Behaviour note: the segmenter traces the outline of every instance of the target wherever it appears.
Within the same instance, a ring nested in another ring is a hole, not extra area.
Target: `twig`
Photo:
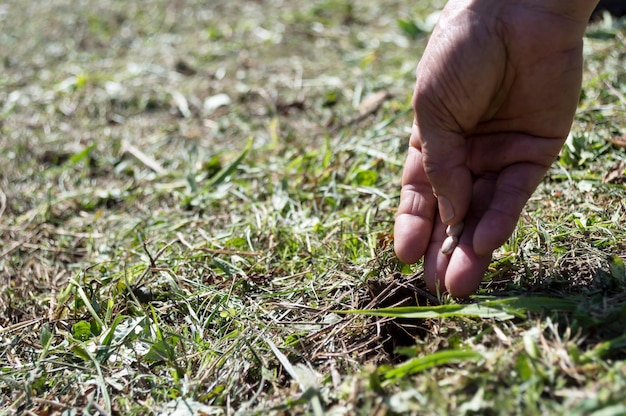
[[[611,84],[611,83],[604,79],[604,83],[607,88],[615,95],[624,106],[626,106],[626,97],[612,85]]]
[[[0,254],[0,258],[3,258],[17,249],[32,238],[39,233],[39,230],[36,230],[24,238],[19,241],[14,242],[11,246],[1,253]]]
[[[141,241],[143,250],[149,258],[150,260],[150,268],[154,268],[156,267],[155,260],[147,247],[148,241],[142,238],[140,234],[138,236]]]
[[[397,284],[401,287],[403,287],[413,291],[420,296],[424,297],[430,301],[434,305],[439,305],[440,303],[438,298],[427,291],[417,287],[411,283],[407,282],[406,283],[402,282],[401,282]]]
[[[59,248],[55,247],[47,247],[43,245],[25,242],[21,244],[22,247],[27,248],[35,249],[46,252],[62,253],[76,255],[87,253],[87,249],[80,249],[76,250]]]
[[[0,328],[0,335],[24,328],[28,326],[36,324],[44,320],[46,318],[42,317],[37,317],[39,318],[34,318],[27,321],[17,323],[4,328]]]
[[[359,123],[377,112],[384,102],[393,97],[391,93],[387,91],[380,91],[367,97],[363,101],[359,107],[359,114],[335,126],[331,127],[330,131],[335,132],[351,125]]]
[[[68,405],[55,401],[46,399],[38,398],[34,397],[36,398],[32,398],[32,401],[38,404],[49,406],[56,409],[65,410],[71,409],[72,407]]]
[[[185,239],[181,232],[177,232],[176,235],[178,239],[178,241],[190,250],[194,250],[193,246]]]
[[[150,241],[146,241],[139,235],[144,250],[150,260],[150,267],[146,268],[142,274],[136,280],[134,284],[135,287],[140,287],[144,278],[150,273],[152,273],[157,270],[156,262],[170,246],[179,241],[178,239],[174,239],[158,250],[156,254],[152,256],[147,247],[147,243]]]
[[[56,308],[56,289],[52,287],[51,293],[49,306],[48,311],[48,320],[53,322],[54,318],[54,312]]]
[[[155,160],[131,144],[124,140],[122,143],[121,149],[122,153],[128,153],[134,157],[146,166],[151,169],[155,172],[159,174],[164,174],[168,172]]]

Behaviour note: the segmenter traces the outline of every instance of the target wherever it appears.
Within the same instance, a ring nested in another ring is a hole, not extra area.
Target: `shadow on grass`
[[[525,270],[526,277],[519,278],[519,272],[504,267],[504,271],[483,284],[487,289],[481,293],[496,298],[508,298],[512,296],[518,296],[531,298],[544,297],[571,301],[573,307],[569,310],[554,311],[548,307],[537,313],[529,313],[529,318],[544,320],[548,318],[557,323],[562,330],[575,334],[583,340],[581,347],[585,348],[616,340],[621,340],[602,352],[602,358],[618,358],[622,359],[626,357],[626,343],[624,322],[626,321],[626,271],[623,260],[617,256],[609,257],[601,263],[597,258],[594,266],[591,262],[574,257],[561,259],[556,267],[548,268],[542,272],[531,272]]]
[[[574,259],[563,261],[549,272],[523,278],[519,278],[520,270],[516,270],[510,265],[500,264],[501,272],[485,281],[479,294],[469,299],[439,299],[428,292],[422,278],[421,272],[411,276],[402,276],[399,272],[383,279],[370,279],[367,283],[367,293],[360,305],[365,309],[384,309],[392,312],[396,307],[399,315],[394,318],[386,317],[370,317],[378,321],[378,329],[382,335],[384,349],[393,363],[404,360],[398,352],[407,347],[411,347],[421,340],[438,335],[443,325],[457,325],[450,321],[443,323],[439,318],[425,319],[399,317],[406,313],[407,307],[429,307],[452,303],[464,305],[483,302],[500,302],[504,305],[510,305],[513,314],[519,314],[512,320],[517,326],[530,321],[552,322],[558,328],[561,336],[568,337],[570,333],[580,340],[579,348],[589,351],[590,358],[616,358],[623,359],[626,355],[626,337],[623,324],[626,320],[626,275],[623,261],[618,257],[612,257],[606,264],[593,268],[588,264]]]

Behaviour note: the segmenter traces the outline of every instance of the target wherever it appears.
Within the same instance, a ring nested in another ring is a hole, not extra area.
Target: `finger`
[[[445,225],[438,220],[434,228],[431,241],[427,251],[424,256],[424,280],[430,292],[434,294],[440,294],[448,292],[445,278],[446,272],[451,256],[442,254],[441,248],[446,236],[445,231]]]
[[[408,153],[403,172],[401,196],[394,227],[394,248],[399,259],[408,264],[416,263],[423,255],[430,241],[436,209],[436,201],[423,168],[423,155],[416,147],[410,147]]]
[[[479,175],[490,172],[499,172],[506,167],[517,163],[528,162],[545,166],[550,166],[556,159],[566,138],[546,138],[518,133],[506,133],[504,134],[489,134],[473,135],[468,138],[468,154],[467,165],[475,175]]]
[[[493,183],[493,195],[476,228],[473,238],[474,251],[479,255],[487,255],[505,243],[512,234],[518,222],[521,211],[547,171],[548,167],[531,163],[518,163],[504,169]]]
[[[427,128],[421,128],[419,124],[419,118],[417,118],[412,130],[411,143],[422,150],[424,170],[433,191],[437,195],[439,216],[444,224],[454,225],[464,220],[471,199],[472,175],[466,163],[467,154],[465,138],[459,134]]]
[[[433,241],[425,256],[424,273],[425,282],[432,293],[442,293],[446,292],[456,297],[466,297],[474,293],[479,286],[491,260],[491,255],[478,255],[474,252],[472,238],[479,219],[474,216],[469,216],[458,245],[451,255],[442,254],[440,248],[445,236],[445,228],[442,223],[435,228]]]

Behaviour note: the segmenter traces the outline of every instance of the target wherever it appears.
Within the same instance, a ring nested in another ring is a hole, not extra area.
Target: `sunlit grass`
[[[330,0],[303,2],[173,2],[146,9],[122,2],[101,3],[94,0],[80,6],[63,2],[20,8],[11,4],[2,56],[5,68],[0,78],[0,392],[0,413],[51,414],[157,414],[180,407],[208,414],[328,414],[591,414],[596,411],[621,414],[626,384],[624,322],[626,315],[624,248],[624,149],[618,144],[625,133],[623,23],[593,25],[587,40],[585,81],[577,118],[569,142],[525,210],[516,233],[496,254],[478,294],[467,301],[429,295],[420,279],[421,265],[400,265],[393,255],[391,233],[411,115],[412,71],[426,40],[428,17],[442,2],[403,3]],[[370,97],[375,105],[361,106]]]

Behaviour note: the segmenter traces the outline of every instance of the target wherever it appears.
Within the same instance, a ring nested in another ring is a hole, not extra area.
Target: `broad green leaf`
[[[177,344],[180,338],[176,336],[172,336],[160,340],[152,344],[148,352],[143,356],[143,360],[147,362],[176,361],[176,357],[174,348]]]
[[[72,336],[76,339],[82,341],[86,341],[90,338],[92,334],[91,329],[91,323],[84,321],[80,321],[72,325]]]
[[[84,361],[90,361],[90,356],[86,349],[79,345],[74,344],[76,345],[72,345],[70,349],[73,354],[78,357]]]
[[[360,186],[372,186],[376,185],[378,175],[376,171],[370,170],[359,170],[356,174],[354,178],[354,184]]]

